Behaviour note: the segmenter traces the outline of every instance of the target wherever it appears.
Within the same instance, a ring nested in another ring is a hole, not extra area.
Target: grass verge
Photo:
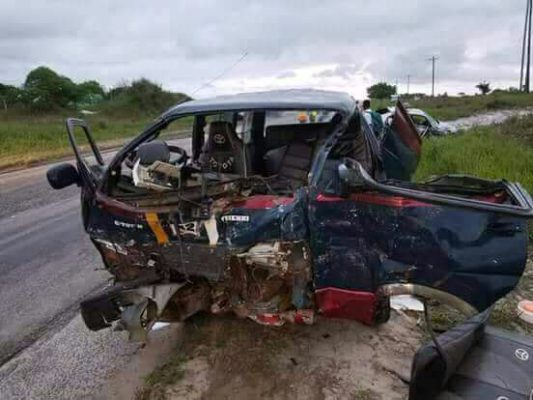
[[[65,121],[68,116],[85,119],[90,125],[93,137],[101,149],[121,146],[126,140],[135,136],[141,132],[144,127],[150,123],[151,118],[142,116],[132,117],[119,116],[113,117],[98,114],[86,116],[71,114],[41,115],[7,114],[0,114],[0,170],[15,167],[28,166],[40,162],[73,155],[72,149],[68,141],[65,125]],[[172,125],[172,130],[185,129],[190,125],[190,121],[179,121]],[[86,143],[80,131],[76,134],[80,144]]]
[[[493,179],[504,179],[520,182],[529,192],[533,194],[533,146],[528,145],[533,142],[533,115],[522,118],[513,118],[499,125],[474,128],[462,134],[439,138],[434,138],[424,141],[422,155],[415,179],[419,181],[428,179],[431,175],[454,174],[466,174]]]

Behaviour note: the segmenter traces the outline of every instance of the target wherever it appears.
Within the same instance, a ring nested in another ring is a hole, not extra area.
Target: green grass
[[[513,118],[499,125],[475,128],[461,134],[440,138],[433,138],[424,141],[421,160],[416,175],[416,181],[423,181],[433,175],[452,174],[465,174],[494,179],[504,178],[508,180],[520,182],[529,192],[533,194],[533,146],[529,145],[533,142],[533,116],[522,118]]]
[[[116,115],[111,116],[97,114],[88,116],[80,115],[76,112],[65,112],[52,115],[36,115],[16,113],[0,113],[0,170],[11,167],[25,166],[38,162],[72,155],[72,150],[68,141],[65,125],[65,119],[70,116],[84,119],[89,123],[93,136],[100,148],[106,148],[120,146],[128,139],[140,133],[151,121],[153,117]],[[188,125],[186,121],[172,126],[171,130],[184,128]],[[80,130],[76,137],[81,139],[82,135]],[[85,143],[79,139],[80,144]]]

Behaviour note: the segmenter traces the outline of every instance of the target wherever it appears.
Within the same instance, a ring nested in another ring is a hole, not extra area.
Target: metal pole
[[[523,38],[522,44],[521,61],[520,79],[519,86],[519,91],[523,91],[524,89],[524,73],[526,45],[526,38],[527,34],[528,20],[530,0],[526,0],[526,10],[524,23]]]
[[[410,85],[410,76],[408,73],[407,78],[407,95],[409,95]]]
[[[435,89],[435,61],[439,59],[438,57],[434,56],[433,56],[427,61],[432,61],[432,97],[434,97]]]
[[[529,93],[529,78],[531,71],[531,9],[533,4],[533,0],[529,0],[529,7],[528,24],[527,45],[527,52],[526,73],[526,81],[525,85],[526,93]]]

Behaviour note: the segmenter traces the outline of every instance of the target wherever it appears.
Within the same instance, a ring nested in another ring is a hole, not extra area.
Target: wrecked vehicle
[[[407,108],[407,111],[419,133],[420,137],[427,138],[434,136],[444,136],[449,134],[456,133],[456,129],[445,122],[440,121],[421,109],[411,108]],[[395,107],[388,107],[377,110],[378,113],[381,114],[384,125],[389,126],[394,115]]]
[[[67,119],[68,134],[78,165],[62,164],[47,171],[49,182],[56,190],[75,183],[81,187],[83,225],[115,281],[112,287],[81,303],[81,313],[89,330],[104,329],[116,321],[130,333],[130,338],[142,340],[156,321],[182,321],[201,311],[217,314],[231,312],[262,324],[278,326],[288,322],[312,324],[316,313],[329,317],[353,319],[371,325],[388,321],[391,295],[408,294],[449,304],[470,316],[484,310],[515,287],[524,270],[527,256],[527,218],[533,217],[533,201],[520,184],[465,176],[441,176],[424,183],[410,182],[422,150],[419,133],[401,103],[397,105],[390,129],[379,143],[359,113],[354,98],[344,93],[309,90],[291,90],[233,95],[186,102],[169,109],[115,155],[106,165],[84,120]],[[160,139],[180,121],[191,121],[192,127],[186,146]],[[75,128],[80,128],[92,149],[92,157],[85,157],[76,141]],[[302,110],[322,116],[304,124],[297,120]]]

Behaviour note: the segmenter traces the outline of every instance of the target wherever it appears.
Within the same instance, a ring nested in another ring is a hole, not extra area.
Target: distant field
[[[136,135],[152,121],[150,117],[134,117],[95,115],[85,116],[77,115],[76,112],[52,115],[38,115],[4,114],[0,112],[0,170],[11,167],[30,165],[37,162],[58,158],[72,154],[72,150],[68,141],[65,126],[65,120],[68,116],[73,117],[81,117],[89,123],[94,137],[99,146],[106,148],[120,145],[130,138]]]
[[[498,92],[484,96],[478,95],[474,96],[452,97],[424,97],[419,100],[415,100],[407,98],[403,99],[410,107],[419,108],[424,110],[434,117],[441,120],[453,120],[458,118],[470,116],[474,114],[506,109],[533,107],[533,94],[502,92]],[[393,104],[387,101],[376,101],[373,101],[372,109],[376,109],[386,106]]]
[[[533,115],[521,118],[514,117],[501,124],[497,125],[475,128],[461,134],[440,138],[432,138],[424,141],[421,161],[416,176],[416,180],[424,180],[433,175],[456,173],[470,174],[493,179],[505,178],[511,181],[518,181],[531,193],[533,193]]]

